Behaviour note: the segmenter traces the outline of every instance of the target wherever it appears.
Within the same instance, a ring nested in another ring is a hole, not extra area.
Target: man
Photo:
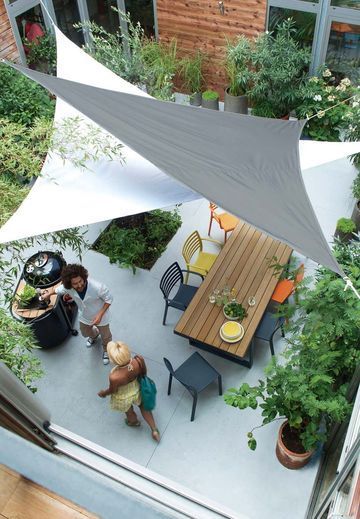
[[[88,277],[88,272],[82,265],[76,264],[68,264],[63,269],[61,273],[62,284],[56,288],[52,287],[42,291],[43,298],[47,299],[54,293],[64,296],[64,299],[71,297],[77,304],[79,311],[79,322],[81,334],[85,337],[87,337],[86,346],[90,347],[95,343],[100,335],[103,347],[103,364],[106,365],[110,362],[107,351],[107,345],[112,339],[112,337],[109,325],[110,315],[109,308],[112,303],[113,298],[108,289],[105,285],[93,279]]]

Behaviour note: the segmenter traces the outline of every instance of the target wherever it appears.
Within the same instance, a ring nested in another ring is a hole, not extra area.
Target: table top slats
[[[245,356],[257,327],[270,300],[278,280],[269,266],[276,255],[279,262],[285,264],[288,260],[292,251],[288,246],[264,234],[248,224],[240,222],[222,249],[210,271],[202,283],[187,309],[183,314],[175,328],[174,332],[204,344],[214,347],[214,351],[219,350],[241,357]],[[221,326],[226,320],[223,312],[223,308],[209,302],[209,296],[215,288],[222,290],[225,284],[236,291],[236,300],[241,302],[248,314],[242,322],[245,331],[243,339],[233,344],[222,341],[219,332]],[[256,303],[255,307],[249,307],[248,302],[249,297],[255,297]]]

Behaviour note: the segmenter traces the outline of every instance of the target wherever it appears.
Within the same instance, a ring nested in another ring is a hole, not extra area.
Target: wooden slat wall
[[[223,0],[225,10],[224,15],[220,14],[218,0],[157,0],[157,15],[160,39],[166,41],[174,37],[178,39],[178,46],[181,54],[191,53],[198,48],[206,52],[210,58],[205,71],[207,87],[217,90],[222,98],[226,80],[224,72],[223,59],[225,48],[225,36],[233,38],[240,34],[244,34],[250,38],[265,30],[266,0]]]
[[[0,0],[0,58],[14,61],[19,62],[20,58],[13,34],[8,17],[6,9],[4,4],[4,0]]]

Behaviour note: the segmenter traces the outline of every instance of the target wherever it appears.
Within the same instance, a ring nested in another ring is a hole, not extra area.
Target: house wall
[[[4,0],[0,0],[0,58],[15,61],[20,61],[19,55],[13,34],[10,24],[6,9],[4,4]]]
[[[266,0],[223,0],[224,14],[220,13],[219,0],[157,0],[157,16],[159,36],[161,40],[167,41],[173,37],[177,38],[180,54],[192,54],[196,49],[200,49],[207,53],[209,59],[205,69],[206,87],[217,90],[222,97],[226,84],[223,61],[226,46],[225,36],[231,39],[240,34],[244,34],[250,38],[265,30],[266,8]]]

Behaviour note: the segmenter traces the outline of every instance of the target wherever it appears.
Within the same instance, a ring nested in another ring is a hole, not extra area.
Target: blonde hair
[[[120,366],[124,366],[130,362],[131,358],[131,353],[129,347],[124,342],[120,341],[110,341],[107,345],[107,350],[109,357],[110,361],[115,364]]]

